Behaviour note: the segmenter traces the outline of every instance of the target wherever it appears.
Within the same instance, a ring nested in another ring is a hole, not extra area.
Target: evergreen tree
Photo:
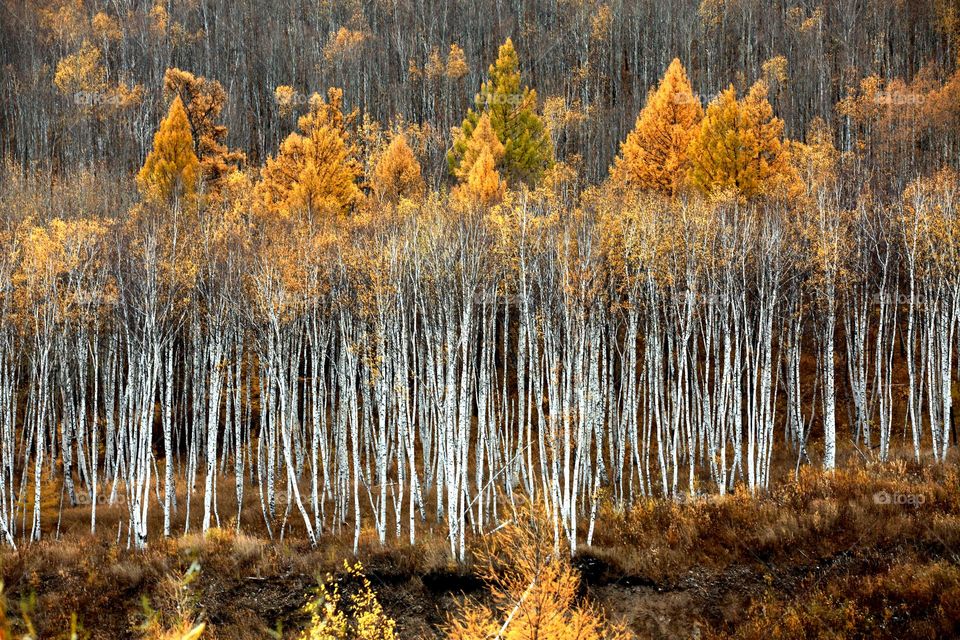
[[[643,190],[651,190],[673,195],[681,185],[688,164],[687,149],[703,116],[703,111],[698,98],[694,95],[684,67],[678,59],[674,59],[658,87],[650,92],[645,106],[638,116],[635,127],[621,146],[621,150],[611,170],[611,177],[617,184]]]
[[[474,108],[469,110],[448,157],[448,165],[453,174],[460,176],[469,171],[461,168],[470,141],[483,114],[488,116],[493,129],[504,147],[504,155],[499,164],[506,179],[511,185],[522,182],[532,186],[553,163],[553,146],[544,123],[536,111],[537,99],[535,90],[522,86],[518,57],[510,38],[500,47],[497,61],[489,67],[489,79],[482,84],[480,92],[476,95]]]

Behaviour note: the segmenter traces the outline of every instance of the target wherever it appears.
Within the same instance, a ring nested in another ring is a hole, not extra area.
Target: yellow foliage
[[[139,104],[143,96],[143,90],[140,84],[129,87],[123,82],[113,85],[108,82],[106,70],[102,64],[102,55],[100,50],[85,39],[77,51],[58,60],[54,76],[54,83],[61,95],[72,98],[73,104],[86,114],[94,113],[99,117],[105,117],[110,114]],[[120,34],[116,23],[104,14],[100,13],[94,19],[94,26],[98,36],[106,40],[119,38]]]
[[[460,181],[465,182],[473,170],[474,166],[486,150],[492,158],[494,165],[498,165],[504,157],[505,149],[493,128],[488,114],[482,114],[472,135],[467,144],[462,160],[455,173]]]
[[[359,588],[346,598],[342,596],[340,588],[331,575],[327,575],[326,582],[320,585],[317,591],[317,596],[305,605],[305,611],[311,618],[310,625],[300,636],[300,640],[396,640],[395,622],[385,614],[369,582],[362,572],[362,566],[359,562],[351,566],[344,560],[344,568],[350,578],[360,584]]]
[[[445,75],[445,63],[438,49],[434,48],[430,54],[427,63],[424,68],[424,72],[429,79],[433,80],[437,80]]]
[[[346,27],[342,27],[332,35],[324,47],[323,52],[324,58],[328,61],[351,59],[356,57],[359,53],[363,44],[367,38],[362,31],[349,29]]]
[[[158,3],[154,5],[149,14],[151,21],[151,27],[156,36],[163,36],[166,32],[169,26],[170,20],[169,15],[163,5]]]
[[[408,143],[404,134],[400,133],[395,136],[378,160],[374,169],[372,182],[374,190],[380,199],[394,203],[398,202],[402,198],[415,198],[421,195],[425,189],[420,165]]]
[[[624,640],[629,637],[624,629],[608,622],[599,610],[588,604],[578,603],[579,575],[567,558],[554,544],[553,524],[541,508],[522,508],[510,522],[489,538],[487,546],[477,551],[483,577],[490,587],[492,606],[465,602],[448,623],[447,637],[453,640],[484,640],[495,637],[504,640],[564,640],[570,638],[582,640]]]
[[[763,76],[768,83],[776,82],[781,85],[786,84],[789,78],[788,71],[788,62],[785,56],[776,56],[769,59],[763,63],[762,68]]]
[[[154,137],[153,147],[137,177],[138,186],[144,195],[169,201],[182,198],[189,202],[195,196],[200,168],[200,164],[194,150],[193,138],[185,108],[179,96],[177,95]]]
[[[445,72],[448,78],[456,80],[461,78],[468,73],[468,68],[464,51],[458,44],[452,42],[447,56]]]
[[[122,37],[122,33],[118,21],[102,11],[95,14],[91,21],[91,25],[95,34],[105,41],[119,41]]]
[[[65,45],[71,45],[86,36],[87,28],[82,0],[65,0],[55,8],[44,8],[39,10],[38,14],[40,26],[51,34],[56,42]]]
[[[304,211],[311,215],[315,213],[343,213],[359,201],[362,195],[356,183],[363,170],[356,158],[356,148],[350,142],[341,108],[343,91],[331,87],[328,93],[329,102],[314,94],[310,102],[310,111],[299,119],[300,133],[293,132],[284,140],[277,155],[267,160],[257,190],[260,200],[267,210],[285,217],[294,211]]]
[[[502,179],[497,167],[504,157],[505,150],[491,124],[489,116],[485,113],[480,117],[476,127],[467,143],[462,160],[455,172],[461,184],[453,191],[453,198],[459,205],[467,207],[477,204],[484,207],[489,207],[502,201],[506,190],[506,183]]]
[[[602,4],[597,9],[591,20],[591,30],[590,34],[592,39],[600,41],[604,41],[608,39],[609,35],[610,27],[612,23],[612,12],[608,4]]]
[[[732,85],[718,96],[708,107],[698,132],[691,141],[688,153],[691,163],[690,182],[703,193],[710,194],[731,191],[744,198],[774,194],[796,195],[801,185],[795,169],[790,162],[789,152],[782,142],[783,121],[775,117],[767,97],[767,84],[758,80],[743,99],[738,101]]]
[[[54,78],[54,83],[63,95],[72,94],[80,91],[93,92],[101,91],[105,85],[106,72],[101,65],[101,54],[99,49],[93,46],[88,42],[84,42],[77,53],[66,56],[58,62]]]
[[[941,87],[930,68],[920,70],[909,83],[897,78],[886,80],[876,75],[863,78],[857,86],[848,87],[846,96],[836,104],[837,112],[845,117],[853,151],[857,152],[864,163],[871,166],[872,174],[892,176],[915,172],[914,164],[918,156],[923,154],[919,146],[927,142],[929,136],[955,136],[957,131],[957,85],[951,80]]]
[[[295,104],[296,93],[292,87],[287,85],[280,85],[275,88],[274,95],[279,111],[282,116],[289,116],[293,111]]]
[[[637,118],[635,128],[621,146],[621,151],[612,168],[611,176],[615,183],[643,190],[652,190],[671,195],[675,194],[682,183],[683,175],[687,168],[687,151],[690,141],[695,135],[703,113],[699,100],[693,93],[684,68],[678,59],[674,59],[656,90],[652,90],[648,96],[646,105]]]
[[[820,118],[815,118],[810,125],[805,144],[794,141],[790,141],[790,157],[807,187],[808,193],[813,193],[831,185],[835,182],[837,175],[837,165],[839,161],[839,154],[833,143],[831,132],[828,125]]]
[[[298,127],[307,134],[312,130],[325,125],[337,130],[346,142],[350,143],[350,135],[347,129],[357,118],[358,112],[355,110],[345,115],[343,111],[343,89],[335,87],[328,88],[326,100],[316,92],[311,96],[309,102],[309,111],[298,119]]]
[[[166,95],[175,95],[182,100],[193,136],[194,148],[200,163],[200,174],[203,178],[209,192],[218,193],[223,179],[238,168],[245,159],[243,152],[229,150],[225,143],[227,128],[217,122],[226,102],[226,93],[220,83],[176,68],[166,69],[164,80],[164,90]]]
[[[484,147],[479,158],[473,164],[464,184],[458,192],[459,196],[466,201],[472,201],[488,207],[498,203],[503,199],[505,192],[505,185],[495,167],[494,157],[489,147]]]

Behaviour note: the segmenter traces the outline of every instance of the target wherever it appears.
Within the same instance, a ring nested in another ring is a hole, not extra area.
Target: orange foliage
[[[381,201],[396,203],[402,198],[412,199],[421,195],[425,187],[421,173],[421,167],[407,141],[406,137],[402,132],[395,136],[377,161],[374,169],[372,182],[374,190]]]
[[[154,145],[137,177],[137,182],[140,189],[147,197],[177,201],[183,200],[190,202],[195,196],[200,168],[200,164],[194,150],[194,143],[183,102],[177,95],[154,137]]]
[[[200,161],[201,174],[208,188],[215,193],[219,190],[220,184],[224,177],[236,169],[244,161],[245,156],[242,152],[229,150],[224,142],[227,134],[227,128],[217,122],[226,102],[226,93],[220,83],[176,68],[166,70],[164,81],[164,90],[169,95],[175,95],[183,101],[193,137],[196,154]]]
[[[761,195],[796,194],[800,185],[796,172],[789,160],[789,153],[782,141],[784,122],[775,116],[767,97],[767,84],[758,80],[742,100],[738,100],[732,85],[709,105],[698,132],[691,142],[688,152],[692,165],[689,175],[692,184],[706,195],[731,190],[741,197],[749,198]]]
[[[347,119],[342,112],[342,89],[330,88],[327,102],[315,93],[310,99],[310,111],[299,119],[300,133],[293,132],[284,140],[277,155],[268,159],[257,189],[260,200],[269,212],[288,217],[293,210],[304,210],[309,214],[342,214],[362,199],[357,182],[362,173],[362,167],[356,158],[357,150],[346,129]]]
[[[644,190],[653,190],[672,195],[676,193],[683,180],[683,175],[687,168],[687,148],[703,115],[699,99],[694,95],[683,65],[674,58],[658,87],[649,93],[646,105],[637,118],[636,125],[623,144],[611,170],[611,178],[618,184]]]
[[[512,520],[489,538],[487,546],[478,552],[483,578],[489,585],[493,606],[465,603],[448,624],[447,637],[453,640],[478,640],[496,637],[505,640],[624,640],[629,637],[624,629],[608,622],[602,612],[587,603],[578,602],[580,579],[577,571],[555,545],[553,525],[541,507],[520,508]]]

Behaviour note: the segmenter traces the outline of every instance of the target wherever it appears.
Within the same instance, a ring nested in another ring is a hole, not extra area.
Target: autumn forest
[[[276,614],[310,638],[417,638],[356,559],[417,556],[410,573],[473,574],[492,591],[431,628],[449,638],[657,638],[640,614],[608,615],[582,595],[602,596],[586,566],[666,580],[720,541],[754,540],[743,565],[864,529],[877,537],[870,595],[842,600],[843,587],[817,573],[802,609],[787,609],[768,579],[736,614],[704,613],[687,621],[717,637],[759,637],[778,624],[783,637],[823,637],[811,621],[853,625],[834,637],[948,637],[960,627],[960,500],[956,472],[960,373],[960,4],[951,0],[685,0],[674,2],[606,0],[306,0],[273,4],[252,1],[10,0],[0,7],[0,528],[3,579],[19,598],[49,589],[23,563],[74,542],[148,571],[135,585],[157,603],[139,629],[101,637],[245,637],[186,597],[227,552],[328,554],[304,572],[339,571],[350,594],[323,582],[315,600]],[[924,612],[898,609],[908,564],[932,584]],[[174,580],[141,568],[183,556],[186,541],[205,551]],[[33,638],[32,624],[71,625],[22,608],[8,623]],[[923,559],[893,560],[885,549],[897,537],[924,546]],[[77,598],[70,612],[96,630],[96,607]]]

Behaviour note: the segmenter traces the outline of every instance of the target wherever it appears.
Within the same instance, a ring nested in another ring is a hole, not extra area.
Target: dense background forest
[[[751,538],[773,555],[784,551],[747,521],[797,543],[847,531],[888,545],[897,528],[926,543],[939,627],[914,611],[889,628],[944,631],[959,622],[944,614],[960,591],[953,541],[960,540],[955,485],[960,353],[960,5],[957,1],[493,1],[143,2],[70,0],[5,2],[0,11],[0,534],[7,549],[42,548],[42,541],[80,534],[142,553],[198,531],[206,543],[297,539],[304,549],[428,549],[461,568],[480,557],[491,561],[485,579],[510,595],[492,609],[471,609],[447,629],[449,637],[485,637],[529,590],[560,611],[557,630],[581,624],[586,638],[621,637],[593,609],[575,609],[578,577],[567,558],[667,541],[644,571],[676,570],[674,553]],[[791,638],[812,613],[782,614],[768,601],[752,629],[782,618]],[[917,508],[937,496],[936,519],[885,518],[887,506]],[[902,581],[874,583],[882,609]]]
[[[301,108],[311,93],[342,86],[345,104],[384,124],[400,119],[430,129],[423,160],[428,182],[436,186],[446,178],[443,154],[503,40],[511,36],[523,61],[524,82],[537,90],[550,123],[558,158],[574,165],[585,182],[602,181],[620,142],[625,138],[648,93],[675,56],[686,65],[695,93],[707,100],[732,83],[741,92],[762,75],[775,77],[771,100],[789,138],[803,139],[814,117],[828,122],[842,151],[864,144],[895,166],[899,187],[916,172],[952,158],[957,120],[957,81],[950,82],[958,54],[958,8],[951,0],[915,1],[761,2],[757,0],[653,2],[535,1],[495,2],[344,1],[292,2],[275,6],[244,0],[237,2],[5,2],[0,40],[3,49],[2,152],[21,166],[69,170],[88,165],[122,174],[138,168],[151,144],[153,131],[167,107],[162,84],[166,68],[177,67],[221,83],[228,97],[221,113],[230,146],[244,150],[253,166],[263,162],[295,125],[273,99],[276,86],[291,86]],[[871,88],[890,97],[885,109],[838,109],[839,102],[860,97]],[[912,140],[899,142],[895,159],[879,151],[902,136],[909,128]],[[76,70],[56,83],[57,67],[67,60]]]

